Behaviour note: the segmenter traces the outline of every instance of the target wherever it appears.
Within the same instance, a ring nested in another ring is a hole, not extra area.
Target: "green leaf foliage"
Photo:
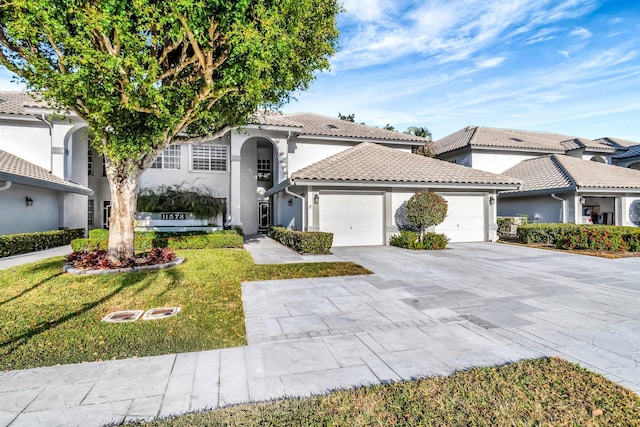
[[[315,254],[329,254],[333,241],[333,233],[321,232],[306,232],[289,230],[283,227],[271,226],[268,231],[268,236],[286,246],[300,253]]]
[[[401,230],[399,234],[392,235],[390,238],[390,244],[393,246],[409,249],[422,250],[437,250],[446,249],[449,240],[445,234],[432,232],[423,233],[422,239],[417,232],[405,230]]]
[[[422,230],[429,227],[437,225],[443,222],[446,216],[448,205],[446,200],[441,196],[433,192],[424,192],[422,193],[417,193],[408,200],[406,205],[407,217],[416,227]]]
[[[85,229],[72,229],[70,230],[55,230],[43,232],[25,233],[0,236],[0,257],[4,257],[53,248],[69,244],[74,239],[83,237],[85,233]]]
[[[193,186],[189,187],[182,185],[176,185],[172,186],[162,186],[155,188],[144,189],[138,194],[137,201],[137,208],[139,212],[190,212],[199,218],[213,218],[226,211],[226,204],[225,199],[215,197],[211,189],[204,186]]]
[[[546,224],[529,224],[518,226],[517,235],[520,242],[528,244],[552,244],[561,249],[604,251],[612,252],[623,251],[636,252],[640,251],[640,229],[636,227],[597,225],[588,225],[553,223]]]
[[[101,151],[120,166],[140,163],[145,155],[165,146],[180,132],[204,133],[242,124],[260,106],[277,106],[288,100],[293,91],[306,89],[314,76],[314,71],[329,68],[328,58],[336,49],[338,34],[334,19],[340,8],[335,0],[251,0],[233,1],[211,0],[37,0],[16,0],[0,5],[0,61],[47,100],[75,111],[88,122]]]

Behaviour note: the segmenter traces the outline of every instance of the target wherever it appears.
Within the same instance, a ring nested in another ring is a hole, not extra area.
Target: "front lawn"
[[[51,365],[186,352],[245,345],[246,338],[240,286],[241,281],[366,274],[371,272],[353,263],[314,263],[279,265],[255,265],[247,251],[236,249],[179,250],[177,255],[187,260],[181,266],[156,272],[95,276],[73,276],[62,273],[63,258],[53,258],[0,272],[0,370],[20,369]],[[183,311],[175,317],[158,320],[116,324],[100,322],[107,313],[119,310],[143,310],[164,306],[181,306]]]
[[[584,426],[640,426],[640,396],[604,378],[558,358],[546,358],[520,362],[499,367],[477,368],[450,376],[364,387],[310,398],[285,400],[244,405],[139,424],[146,426],[265,426],[389,426],[393,425],[410,426],[537,426],[541,425]]]

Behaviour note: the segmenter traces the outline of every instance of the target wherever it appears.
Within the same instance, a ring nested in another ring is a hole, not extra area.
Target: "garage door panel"
[[[462,195],[448,196],[444,195],[448,203],[448,209],[447,216],[441,224],[435,227],[435,231],[447,235],[451,242],[462,242],[485,241],[485,230],[484,195]]]
[[[321,193],[319,208],[319,227],[321,231],[332,232],[334,236],[334,246],[351,246],[380,245],[384,243],[383,228],[383,194],[334,193]]]

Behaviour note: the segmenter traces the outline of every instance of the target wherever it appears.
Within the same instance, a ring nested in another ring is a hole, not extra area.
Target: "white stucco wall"
[[[51,170],[51,143],[48,129],[44,124],[33,119],[35,121],[3,121],[0,125],[0,149],[9,153],[17,156],[48,170]]]
[[[634,219],[637,221],[640,220],[639,212],[633,211],[634,207],[634,202],[638,202],[640,205],[640,194],[629,194],[620,197],[621,221],[620,225],[629,226],[636,226],[640,225],[640,224],[635,224],[631,221]]]
[[[289,173],[290,174],[314,163],[352,147],[355,144],[349,144],[332,142],[314,141],[298,141],[289,141],[288,157]]]
[[[2,208],[2,215],[0,215],[0,235],[55,230],[60,226],[60,211],[59,207],[61,203],[59,192],[28,186],[14,184],[7,190],[0,192],[0,205]],[[30,197],[33,201],[33,206],[26,206],[26,197]],[[0,184],[4,185],[4,181]]]
[[[477,151],[472,154],[472,161],[470,166],[476,169],[499,174],[516,165],[524,160],[540,157],[544,153],[536,154],[526,154],[522,153],[518,154],[509,152],[495,151],[485,151],[479,152]]]
[[[183,184],[188,187],[191,186],[207,186],[218,197],[227,198],[229,194],[229,184],[230,180],[229,163],[227,159],[227,171],[223,172],[215,171],[193,171],[191,168],[191,147],[188,143],[180,146],[180,169],[155,169],[149,168],[141,175],[139,186],[140,189],[151,188],[166,185],[179,185]],[[101,164],[98,172],[101,172]]]

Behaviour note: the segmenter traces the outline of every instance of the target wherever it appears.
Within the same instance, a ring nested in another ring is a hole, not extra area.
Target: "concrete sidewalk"
[[[640,389],[640,307],[640,258],[611,260],[488,243],[484,244],[452,244],[450,250],[434,252],[413,252],[391,247],[336,248],[331,258],[356,262],[374,271],[374,275],[243,283],[242,288],[249,346],[182,354],[51,367],[0,373],[0,425],[92,425],[176,414],[244,402],[320,393],[327,390],[422,376],[443,375],[467,367],[490,365],[545,355],[556,355],[598,372],[638,393]]]
[[[5,270],[20,265],[34,262],[53,257],[69,255],[72,251],[70,245],[66,245],[58,247],[40,251],[23,254],[7,257],[0,258],[0,270]]]

